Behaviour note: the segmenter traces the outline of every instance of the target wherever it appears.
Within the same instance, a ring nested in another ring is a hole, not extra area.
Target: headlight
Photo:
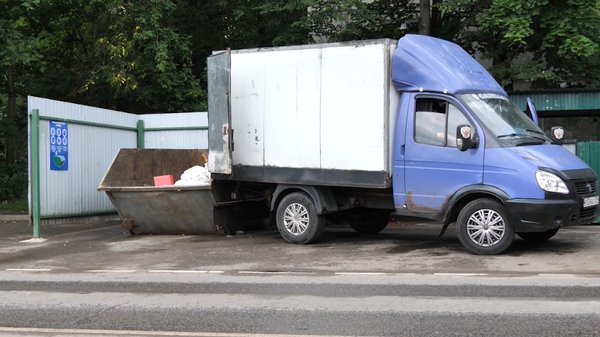
[[[564,194],[568,194],[569,190],[563,180],[554,174],[546,171],[538,170],[536,173],[536,179],[539,186],[544,191],[557,193]]]

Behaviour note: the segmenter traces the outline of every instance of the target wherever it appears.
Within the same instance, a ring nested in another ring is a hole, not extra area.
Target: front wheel
[[[515,233],[512,225],[510,224],[508,214],[504,206],[495,200],[489,199],[477,199],[467,204],[460,212],[457,221],[457,235],[461,243],[466,249],[475,254],[482,255],[490,255],[499,254],[508,249],[514,240]]]
[[[551,230],[543,232],[518,232],[517,235],[521,237],[523,239],[529,242],[535,242],[537,243],[546,241],[553,237],[557,232],[558,232],[559,228],[556,228]]]
[[[313,200],[307,194],[300,192],[293,192],[283,198],[277,207],[276,218],[277,226],[281,236],[288,242],[298,244],[308,244],[316,241],[321,237],[325,222],[325,217],[317,214]]]

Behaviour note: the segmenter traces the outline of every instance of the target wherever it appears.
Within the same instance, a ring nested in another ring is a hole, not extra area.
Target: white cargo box
[[[395,41],[386,39],[355,42],[261,49],[228,51],[210,56],[209,61],[209,167],[213,173],[229,174],[231,179],[280,183],[292,183],[324,185],[389,188],[392,156],[393,131],[399,95],[392,84],[390,74],[392,54],[396,45]],[[223,93],[229,89],[229,96]]]

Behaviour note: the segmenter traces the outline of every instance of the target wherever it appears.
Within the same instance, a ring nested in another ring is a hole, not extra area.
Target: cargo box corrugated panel
[[[328,178],[339,173],[346,177],[354,173],[367,178],[358,185],[365,187],[388,187],[391,169],[391,152],[394,135],[394,125],[398,95],[391,82],[390,73],[391,56],[395,47],[395,40],[372,40],[356,42],[280,48],[231,51],[231,126],[234,132],[232,158],[234,169],[234,178],[272,182],[355,186],[353,179],[342,181],[332,181]],[[287,181],[285,176],[299,176],[298,170],[303,170],[302,176],[314,178],[309,181]],[[256,175],[257,170],[262,170],[260,176]]]

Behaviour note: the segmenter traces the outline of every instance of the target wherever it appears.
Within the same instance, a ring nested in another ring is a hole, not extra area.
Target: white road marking
[[[24,291],[13,290],[0,292],[2,300],[2,308],[9,308],[16,311],[21,310],[51,311],[59,308],[67,311],[93,307],[95,311],[101,312],[118,308],[118,312],[142,312],[147,309],[168,312],[172,310],[188,311],[192,310],[203,311],[225,311],[233,309],[243,311],[283,311],[296,312],[300,307],[304,311],[318,311],[322,313],[379,313],[392,314],[417,313],[462,314],[469,313],[481,315],[532,315],[536,316],[553,315],[593,315],[600,318],[600,301],[595,298],[583,299],[547,298],[455,297],[410,296],[392,296],[388,295],[348,297],[335,297],[335,301],[325,297],[312,295],[272,296],[259,296],[255,294],[187,293],[129,293],[119,292],[79,293],[44,291]]]
[[[469,276],[487,276],[490,274],[484,273],[434,273],[431,275],[438,276],[462,276],[460,277]]]
[[[42,328],[22,328],[0,327],[0,333],[30,333],[44,335],[50,334],[69,335],[100,335],[123,336],[163,336],[186,337],[344,337],[346,336],[320,335],[293,335],[289,334],[239,333],[199,332],[188,332],[166,331],[152,331],[130,330],[112,330],[90,329],[64,329]]]
[[[262,275],[260,274],[269,275],[314,275],[317,273],[315,272],[302,272],[282,271],[239,271],[236,273],[241,274],[251,274]]]
[[[25,272],[48,272],[53,270],[49,268],[8,268],[4,270],[6,271],[10,271]]]
[[[581,277],[581,275],[569,274],[548,273],[547,273],[539,273],[538,276],[542,277],[561,278],[574,278]]]
[[[75,273],[79,272],[93,274],[137,274],[141,273],[166,274],[198,274],[217,275],[229,273],[236,273],[240,275],[271,275],[292,276],[297,275],[301,276],[322,275],[348,276],[393,277],[412,277],[416,276],[451,277],[461,277],[467,279],[481,277],[497,277],[510,278],[512,277],[521,278],[524,276],[519,273],[512,275],[497,275],[486,273],[463,273],[455,272],[433,273],[413,273],[409,272],[405,273],[381,272],[346,272],[324,271],[305,272],[293,271],[270,271],[234,270],[227,271],[219,270],[203,270],[185,269],[181,270],[159,269],[153,270],[117,269],[70,270],[66,269],[59,269],[60,273]],[[527,277],[538,277],[544,279],[583,279],[587,278],[596,279],[600,277],[600,275],[584,274],[539,273],[537,274],[528,274]],[[3,271],[10,272],[29,272],[36,273],[53,272],[54,268],[7,268]]]
[[[359,276],[363,275],[368,276],[383,276],[390,275],[389,273],[379,272],[336,272],[335,275],[346,275]]]
[[[197,270],[149,270],[146,272],[151,273],[165,273],[194,274],[221,274],[225,272],[223,271],[217,271]]]

